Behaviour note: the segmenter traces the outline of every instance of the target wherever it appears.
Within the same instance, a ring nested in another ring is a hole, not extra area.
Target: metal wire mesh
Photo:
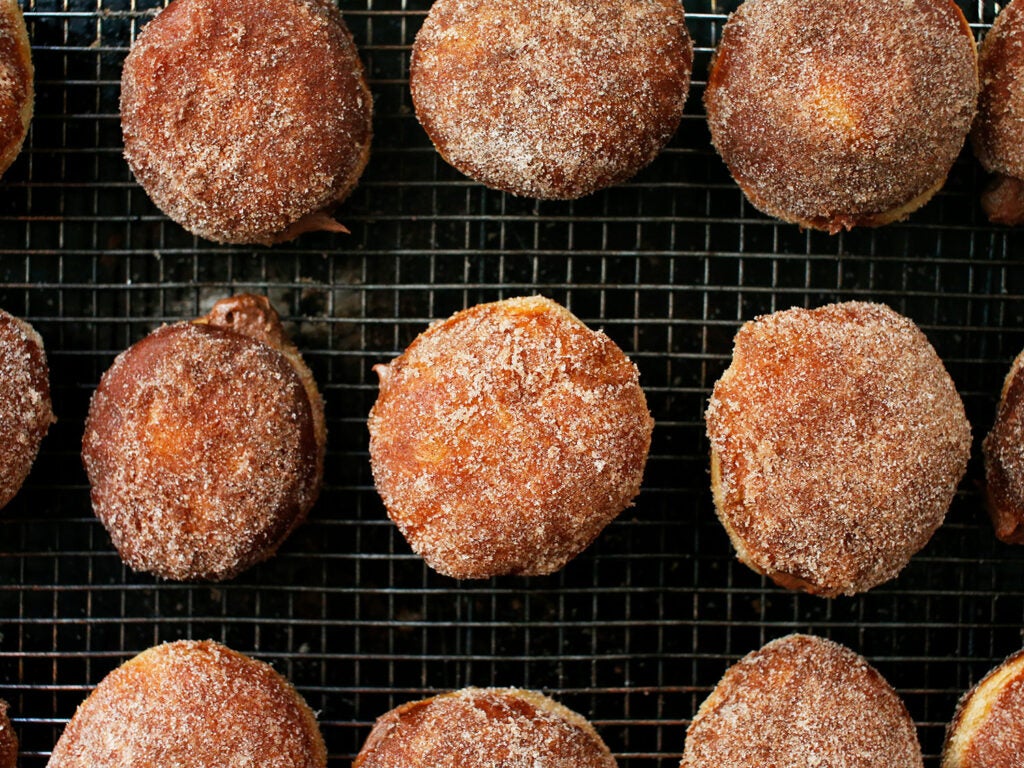
[[[0,185],[0,306],[33,322],[46,340],[58,416],[27,485],[0,517],[0,697],[11,701],[25,766],[43,765],[66,720],[92,687],[122,660],[160,641],[211,637],[275,664],[319,711],[333,766],[349,761],[375,717],[403,701],[462,685],[512,685],[543,689],[592,719],[624,767],[677,764],[687,721],[730,662],[774,637],[799,629],[829,636],[868,656],[905,697],[933,766],[958,695],[1005,654],[1020,648],[1024,611],[1024,556],[994,540],[975,487],[982,473],[977,455],[944,527],[899,579],[856,599],[825,600],[781,591],[736,562],[711,506],[702,413],[711,386],[728,362],[732,336],[742,320],[774,309],[855,298],[885,301],[923,326],[962,392],[978,442],[991,423],[1001,379],[1024,342],[1024,263],[1020,233],[986,225],[976,201],[984,180],[968,153],[959,160],[940,196],[904,224],[830,237],[774,222],[750,208],[711,149],[700,104],[709,58],[733,2],[687,2],[688,23],[697,45],[695,82],[682,126],[669,148],[631,183],[576,202],[536,202],[494,193],[464,179],[439,159],[413,117],[406,81],[410,46],[428,7],[427,0],[344,0],[341,5],[367,65],[376,102],[374,155],[361,186],[342,212],[352,236],[310,235],[274,249],[213,246],[166,220],[134,183],[121,156],[118,108],[120,67],[131,40],[160,4],[150,0],[31,0],[26,10],[37,74],[37,112],[24,152]],[[609,333],[637,362],[657,425],[642,497],[585,553],[555,577],[455,583],[426,569],[388,522],[371,483],[364,421],[377,389],[371,366],[395,355],[430,321],[478,301],[542,291]],[[89,396],[114,355],[161,323],[194,316],[225,295],[243,290],[268,293],[287,320],[325,395],[330,433],[325,490],[310,519],[271,561],[221,585],[165,583],[125,570],[91,511],[78,449]],[[963,6],[979,36],[996,14],[991,2]]]

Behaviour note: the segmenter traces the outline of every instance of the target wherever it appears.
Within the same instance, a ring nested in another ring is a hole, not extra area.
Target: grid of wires
[[[470,683],[542,689],[593,720],[624,768],[677,765],[687,722],[728,664],[772,638],[798,630],[829,636],[868,656],[906,699],[932,765],[959,694],[1020,644],[1024,617],[1024,554],[994,541],[976,487],[982,471],[976,454],[946,523],[899,579],[858,598],[829,601],[782,591],[737,563],[711,506],[702,413],[712,385],[727,364],[739,323],[765,311],[849,299],[882,300],[917,321],[935,345],[963,395],[977,443],[991,423],[1001,380],[1024,340],[1024,253],[1019,233],[987,225],[976,201],[985,179],[968,152],[958,161],[942,194],[903,224],[831,237],[775,222],[750,208],[711,149],[700,103],[708,62],[732,3],[687,1],[689,27],[697,47],[693,88],[681,128],[666,151],[631,183],[575,202],[536,202],[489,191],[441,162],[413,116],[406,83],[410,47],[428,7],[428,0],[343,0],[342,8],[366,63],[376,105],[374,154],[360,188],[341,211],[353,235],[309,235],[272,249],[214,246],[164,219],[133,181],[121,155],[118,107],[120,67],[131,41],[161,5],[157,0],[30,0],[26,10],[37,76],[36,116],[24,152],[0,185],[0,306],[33,322],[47,343],[57,417],[26,487],[0,516],[0,697],[11,702],[25,767],[41,766],[75,707],[108,671],[147,646],[179,638],[213,638],[276,665],[318,711],[333,765],[345,764],[358,750],[373,720],[393,705]],[[428,571],[388,521],[369,475],[365,418],[377,392],[372,366],[396,355],[432,320],[477,302],[538,291],[609,334],[637,362],[657,426],[642,495],[585,553],[556,576],[457,583]],[[292,536],[276,558],[223,585],[168,583],[128,571],[93,515],[78,451],[91,392],[114,356],[160,324],[203,314],[220,297],[245,290],[268,294],[284,317],[326,397],[329,435],[325,489],[307,524]],[[997,9],[981,1],[963,8],[980,37]]]

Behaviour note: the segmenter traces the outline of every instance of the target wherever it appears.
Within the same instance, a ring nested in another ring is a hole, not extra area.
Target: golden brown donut
[[[354,763],[353,768],[569,768],[616,768],[616,762],[596,731],[585,718],[538,692],[524,690],[467,688],[419,701],[408,703],[390,711],[379,718]]]
[[[978,93],[977,59],[974,38],[960,9],[952,0],[746,0],[727,22],[711,69],[704,100],[713,143],[751,204],[764,212],[788,222],[833,233],[856,226],[878,226],[902,219],[928,201],[941,187],[969,132]]]
[[[836,768],[921,768],[923,763],[914,723],[897,693],[864,658],[838,643],[812,636],[798,634],[776,639],[730,667],[709,697],[703,702],[687,733],[681,768],[764,768],[768,766]]]
[[[986,171],[995,175],[982,197],[982,205],[990,220],[997,223],[1016,225],[1024,222],[1024,133],[1024,86],[1020,83],[1024,75],[1024,13],[1019,2],[1010,2],[1000,13],[982,43],[979,60],[981,87],[977,116],[971,136],[974,152]]]
[[[26,136],[33,113],[34,93],[33,79],[34,75],[29,41],[25,22],[17,0],[0,0],[0,174],[6,171],[18,156]]]
[[[395,361],[374,367],[380,378],[380,392],[369,418],[371,464],[377,488],[391,517],[413,548],[437,572],[457,578],[484,578],[501,574],[538,575],[553,573],[586,548],[639,492],[653,425],[635,367],[607,335],[589,329],[566,309],[546,298],[535,296],[477,305],[428,328]]]
[[[236,768],[243,765],[270,768],[325,768],[327,752],[313,712],[296,689],[270,666],[212,641],[179,641],[150,648],[108,674],[78,708],[52,752],[48,768],[138,768],[142,766],[176,766],[180,768]]]
[[[130,567],[174,580],[226,579],[271,556],[294,528],[304,520],[320,489],[326,436],[322,401],[307,367],[285,334],[277,315],[265,297],[244,294],[217,302],[207,318],[161,327],[120,355],[104,375],[92,400],[85,431],[82,457],[91,483],[94,512],[107,528],[121,557]]]
[[[17,763],[18,745],[18,740],[8,716],[8,710],[9,706],[6,701],[0,700],[0,768],[15,768]]]
[[[18,492],[30,471],[44,436],[55,419],[51,407],[48,366],[41,338],[29,324],[0,309],[0,447],[0,508],[4,507]]]
[[[689,87],[693,53],[680,0],[436,0],[416,37],[411,58],[410,84],[416,115],[443,158],[458,170],[490,187],[524,196],[547,199],[574,199],[629,179],[656,156],[678,128]]]
[[[986,500],[997,538],[1007,543],[1016,544],[1024,543],[1024,397],[1024,371],[1024,351],[1014,361],[1004,382],[995,423],[983,442],[986,476]]]
[[[808,310],[796,308],[746,322],[736,336],[732,364],[715,385],[705,418],[712,451],[712,485],[716,510],[742,562],[785,587],[830,597],[861,592],[896,576],[942,522],[969,459],[971,437],[962,402],[939,357],[915,324],[884,305],[848,302]]]
[[[1012,655],[999,666],[992,670],[971,690],[963,696],[947,731],[941,768],[1019,768],[1024,750],[1024,719],[1020,716],[1024,709],[1024,650]]]
[[[353,190],[368,159],[371,136],[371,98],[353,40],[333,2],[329,0],[175,0],[142,30],[125,61],[122,80],[121,110],[126,159],[139,182],[161,210],[192,233],[219,242],[268,244],[287,240],[309,230],[348,231],[330,217],[331,210]]]

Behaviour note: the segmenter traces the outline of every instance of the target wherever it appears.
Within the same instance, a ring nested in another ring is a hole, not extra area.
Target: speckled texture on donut
[[[898,220],[922,205],[941,187],[968,134],[975,111],[978,89],[977,60],[974,38],[959,8],[950,0],[746,0],[726,23],[709,78],[704,99],[712,141],[742,190],[757,209],[786,221],[832,232],[859,226],[875,226]]]
[[[270,666],[212,641],[180,641],[150,648],[107,675],[79,707],[52,752],[48,768],[137,768],[141,766],[184,766],[208,768],[234,768],[257,765],[266,768],[325,768],[327,752],[314,715],[297,690]]]
[[[736,335],[732,363],[714,387],[705,418],[712,451],[712,481],[716,510],[742,561],[784,586],[827,596],[859,593],[895,577],[941,524],[968,462],[972,438],[961,399],[935,350],[914,323],[883,305],[849,302],[808,310],[796,308],[748,321]]]
[[[380,717],[354,763],[353,768],[407,768],[412,765],[433,768],[616,768],[616,761],[597,733],[585,718],[537,692],[523,690],[468,688],[403,705]]]
[[[921,768],[923,763],[914,723],[897,693],[865,659],[842,645],[810,635],[790,635],[769,643],[732,666],[700,708],[688,730],[681,768],[764,768],[769,765],[784,768]]]
[[[18,740],[12,726],[8,713],[9,706],[6,701],[0,700],[0,768],[16,768],[18,751]]]
[[[17,0],[0,0],[0,175],[8,169],[20,152],[32,118],[34,102],[34,73],[28,36],[24,19]]]
[[[411,61],[410,84],[416,115],[444,159],[465,174],[493,188],[524,196],[548,199],[572,199],[627,180],[655,157],[675,132],[681,118],[689,86],[693,55],[682,6],[677,0],[437,0],[416,38]]]
[[[334,3],[323,0],[237,0],[226,4],[210,0],[175,0],[142,30],[124,64],[121,103],[125,156],[136,178],[160,209],[191,232],[214,241],[234,243],[271,243],[287,240],[309,229],[345,230],[327,214],[353,190],[368,159],[371,135],[371,99],[355,45]]]
[[[983,443],[986,477],[986,499],[996,536],[1007,543],[1024,544],[1024,351],[1014,361],[1004,382],[995,422]]]
[[[991,671],[961,699],[948,729],[942,759],[942,768],[1019,768],[1024,750],[1024,719],[1020,716],[1024,709],[1024,651],[1018,651]]]
[[[458,578],[482,578],[502,574],[541,575],[558,570],[590,544],[639,492],[653,427],[635,366],[607,335],[591,330],[557,303],[537,296],[478,305],[431,326],[391,363],[374,367],[380,377],[380,393],[369,417],[371,463],[377,487],[391,517],[414,549],[438,572]]]

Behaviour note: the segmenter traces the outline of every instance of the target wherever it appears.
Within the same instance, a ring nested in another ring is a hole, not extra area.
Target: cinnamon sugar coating
[[[705,416],[712,453],[712,483],[716,510],[743,562],[783,586],[825,596],[860,593],[896,576],[942,522],[967,465],[972,437],[960,397],[934,349],[914,323],[883,305],[849,302],[808,310],[796,308],[746,322],[736,336],[732,364],[716,384]]]
[[[91,403],[83,445],[83,458],[91,485],[94,512],[106,527],[122,559],[132,568],[177,580],[226,579],[271,556],[306,515],[320,491],[326,435],[322,403],[310,373],[285,335],[277,315],[263,296],[241,295],[219,302],[205,319],[161,327],[120,355],[103,377]]]
[[[347,231],[329,212],[353,190],[368,159],[371,136],[371,99],[355,45],[334,3],[327,0],[241,0],[225,3],[209,0],[175,0],[142,30],[125,62],[122,80],[121,109],[126,159],[139,182],[161,210],[192,233],[218,242],[267,244],[285,241],[307,230]]]
[[[627,180],[656,156],[678,128],[689,87],[693,52],[679,0],[437,0],[416,38],[411,59],[410,84],[416,115],[443,158],[461,172],[491,187],[518,195],[547,199],[573,199]]]
[[[0,0],[0,175],[8,169],[20,152],[32,118],[34,98],[34,73],[28,36],[24,19],[17,0]]]
[[[240,766],[264,766],[268,768],[325,768],[326,750],[314,714],[292,685],[269,666],[212,641],[180,641],[150,648],[107,675],[79,707],[52,752],[48,768],[137,768],[141,766],[176,766],[180,768],[236,768]]]
[[[616,768],[616,761],[597,733],[586,719],[540,693],[514,689],[489,689],[468,688],[403,705],[380,717],[354,763],[352,768],[407,768],[411,766],[428,766],[432,768]]]
[[[15,768],[17,763],[18,741],[10,720],[8,716],[8,703],[0,699],[0,768]]]
[[[763,768],[770,765],[780,768],[921,768],[923,763],[914,723],[896,692],[865,659],[842,645],[810,635],[790,635],[769,643],[732,666],[700,708],[688,730],[681,768]]]
[[[1024,750],[1024,719],[1020,716],[1024,709],[1024,650],[1012,655],[989,673],[971,690],[966,693],[959,703],[953,719],[947,731],[941,766],[945,768],[1019,768]]]
[[[973,36],[962,13],[952,0],[746,0],[726,23],[704,96],[712,142],[753,206],[782,220],[833,233],[856,226],[876,226],[902,219],[925,203],[941,187],[964,142],[974,116],[978,89],[977,58]]]
[[[504,574],[537,575],[553,573],[586,548],[639,492],[653,427],[635,366],[605,334],[592,331],[557,303],[537,296],[474,306],[428,328],[392,363],[374,367],[380,378],[380,393],[369,417],[371,463],[377,488],[391,517],[413,548],[436,571],[457,578],[482,578]]]
[[[23,484],[37,455],[42,440],[55,419],[52,413],[49,384],[49,371],[41,338],[29,324],[0,309],[0,446],[4,446],[0,454],[0,510],[11,501]]]
[[[983,442],[986,476],[986,500],[997,538],[1005,542],[1019,544],[1024,543],[1024,353],[1020,353],[1014,361],[1004,383],[995,423]]]
[[[1024,6],[1017,2],[1010,2],[999,14],[982,43],[979,60],[981,87],[977,116],[971,136],[974,153],[984,168],[996,176],[982,198],[982,204],[991,221],[1012,225],[1024,223],[1024,141]]]

